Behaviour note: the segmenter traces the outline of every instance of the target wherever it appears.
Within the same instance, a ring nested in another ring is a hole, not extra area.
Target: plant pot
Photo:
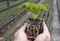
[[[32,41],[40,34],[43,32],[43,24],[42,26],[43,20],[42,19],[38,19],[32,20],[34,19],[29,19],[29,21],[25,31],[27,35],[27,38],[32,39]]]

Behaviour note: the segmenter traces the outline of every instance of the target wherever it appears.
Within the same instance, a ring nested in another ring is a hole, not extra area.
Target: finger
[[[18,32],[18,33],[15,38],[14,41],[27,41],[27,37],[25,33],[23,32]]]
[[[50,41],[50,37],[48,35],[42,34],[38,36],[37,36],[35,40],[36,41]]]
[[[24,31],[26,27],[27,23],[24,23],[26,24],[22,27],[14,34],[14,38],[12,39],[17,39],[15,38],[19,36],[19,34],[22,35],[20,33],[24,32]]]
[[[43,22],[43,30],[48,30],[48,29],[44,21]]]
[[[25,23],[24,26],[23,26],[18,30],[21,31],[25,31],[26,27],[28,23]]]
[[[35,41],[44,41],[44,40],[46,36],[43,34],[38,35],[35,39]]]
[[[43,33],[48,33],[49,31],[44,21],[43,22]]]
[[[20,32],[24,32],[25,29],[27,25],[27,23],[25,23],[25,25],[18,30],[15,34],[16,35]]]
[[[50,39],[50,34],[48,29],[44,21],[43,24],[43,33],[41,33],[49,37]]]

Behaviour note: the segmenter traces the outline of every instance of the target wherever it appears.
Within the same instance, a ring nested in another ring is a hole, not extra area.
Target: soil
[[[39,19],[34,19],[36,20],[30,19],[29,20],[27,27],[25,31],[27,35],[27,38],[32,39],[32,41],[40,34],[43,32],[43,24],[42,26],[43,20]]]

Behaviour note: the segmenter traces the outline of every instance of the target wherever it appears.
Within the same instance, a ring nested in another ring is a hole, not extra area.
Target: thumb
[[[43,33],[46,34],[50,34],[48,28],[45,23],[44,21],[43,24],[43,31],[42,35]]]
[[[24,23],[26,24],[20,28],[20,31],[25,31],[26,27],[28,23]]]

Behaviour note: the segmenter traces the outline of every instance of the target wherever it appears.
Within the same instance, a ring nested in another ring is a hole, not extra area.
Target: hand
[[[25,25],[18,30],[15,34],[14,37],[14,41],[31,41],[27,39],[27,36],[25,32],[24,32],[27,25],[26,23]],[[36,41],[50,41],[50,35],[47,27],[44,21],[43,23],[43,33],[37,36],[35,40]]]
[[[44,21],[43,24],[43,33],[37,36],[35,40],[36,41],[50,41],[50,34],[46,25]]]
[[[27,36],[25,32],[24,32],[27,25],[27,23],[22,27],[15,33],[14,38],[13,40],[16,41],[28,41],[27,38]]]

